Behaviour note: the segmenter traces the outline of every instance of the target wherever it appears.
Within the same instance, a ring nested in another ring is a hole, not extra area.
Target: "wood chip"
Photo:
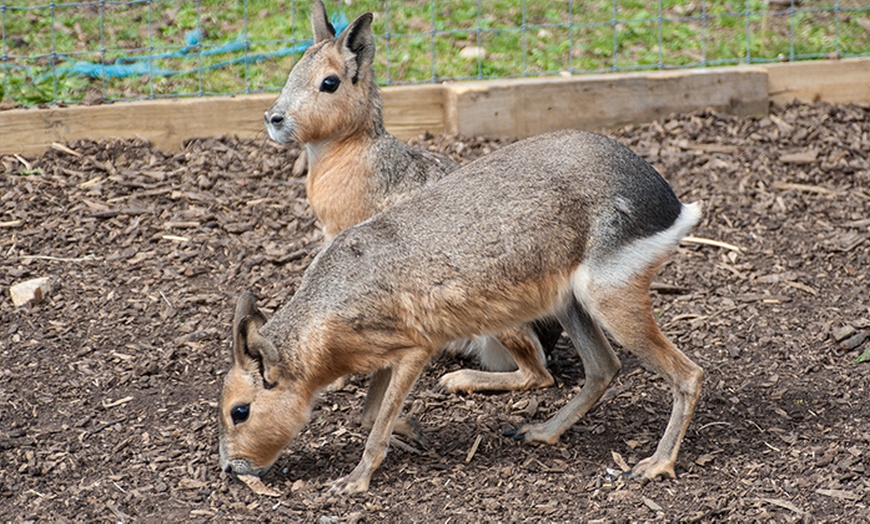
[[[867,239],[866,235],[855,231],[850,231],[840,235],[829,243],[834,251],[849,252],[851,251],[863,243]]]
[[[708,153],[733,154],[737,153],[739,150],[738,146],[725,144],[705,143],[692,144],[687,142],[683,142],[678,145],[684,149],[689,150],[700,151]]]
[[[133,400],[134,397],[128,396],[121,399],[114,401],[106,403],[105,400],[102,404],[103,409],[108,409],[122,405]]]
[[[187,229],[196,228],[200,227],[200,223],[196,221],[169,221],[159,226],[163,229]]]
[[[265,496],[274,497],[280,497],[281,493],[265,485],[261,479],[262,478],[252,475],[238,475],[238,479],[248,486],[254,493]]]
[[[94,217],[104,219],[113,218],[119,215],[128,215],[132,216],[137,215],[148,214],[149,210],[145,209],[129,208],[123,208],[121,209],[113,209],[97,210],[91,215]]]
[[[658,504],[650,498],[644,496],[642,499],[643,503],[650,509],[656,512],[662,512],[663,508]]]
[[[469,450],[466,457],[465,462],[468,463],[472,460],[482,440],[482,435],[478,434],[472,446]]]
[[[611,451],[612,458],[615,464],[620,468],[622,472],[626,472],[631,469],[625,460],[622,455],[615,451]]]
[[[818,296],[818,290],[812,287],[796,281],[789,281],[785,283],[786,286],[801,290],[806,292],[814,296]]]
[[[60,151],[78,158],[82,156],[82,154],[62,144],[54,142],[49,146],[53,149]]]
[[[696,464],[703,467],[714,461],[715,458],[716,453],[707,453],[702,455],[695,459]]]
[[[28,172],[32,172],[33,168],[31,164],[21,156],[17,154],[12,155],[23,165],[24,165],[26,171]]]
[[[25,255],[18,257],[22,260],[43,260],[57,262],[86,262],[99,260],[95,255],[87,255],[83,257],[72,258],[70,257],[59,257],[47,255]]]
[[[787,509],[799,515],[801,515],[805,512],[799,508],[792,503],[788,501],[782,499],[762,498],[761,500],[769,504],[777,506],[782,508]]]
[[[746,293],[748,294],[734,295],[734,300],[741,302],[754,302],[759,301],[763,303],[770,303],[772,304],[786,302],[790,302],[793,298],[783,295],[770,295],[766,294]]]
[[[837,489],[816,489],[816,493],[838,499],[845,500],[859,500],[861,497],[861,495],[850,491]]]
[[[741,252],[742,248],[739,247],[732,244],[710,239],[692,236],[687,236],[680,241],[684,243],[689,243],[707,245],[718,247],[726,249],[737,252]]]
[[[161,235],[161,238],[167,240],[179,242],[188,242],[190,239],[186,237],[179,236],[173,235]]]
[[[207,483],[203,481],[191,478],[183,478],[179,480],[178,487],[182,489],[196,490],[201,489],[207,486]]]
[[[806,151],[791,153],[785,153],[779,156],[780,162],[794,164],[808,164],[816,161],[818,154],[814,149]]]
[[[95,185],[103,181],[104,179],[103,177],[98,175],[98,176],[92,178],[86,181],[79,184],[78,185],[79,188],[85,188],[90,186]]]
[[[794,183],[776,182],[772,182],[771,187],[782,190],[790,190],[821,194],[829,194],[833,191],[821,186]]]
[[[650,287],[651,290],[661,294],[684,294],[689,291],[686,287],[670,284],[658,282],[653,282]]]

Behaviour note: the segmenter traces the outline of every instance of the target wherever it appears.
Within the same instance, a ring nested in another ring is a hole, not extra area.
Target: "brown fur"
[[[283,91],[263,117],[271,138],[282,142],[292,140],[303,144],[308,166],[307,197],[322,226],[327,241],[342,231],[410,197],[457,168],[457,164],[448,158],[410,147],[396,139],[385,130],[382,117],[382,104],[372,65],[375,49],[370,13],[360,17],[336,38],[321,1],[313,4],[312,25],[315,41],[290,73]],[[518,368],[516,372],[495,375],[452,373],[441,379],[442,388],[448,391],[492,389],[524,389],[549,386],[554,382],[545,366],[544,351],[535,331],[527,326],[519,326],[493,336],[497,340],[482,338],[477,342],[453,343],[449,348],[477,355],[485,367],[499,371],[509,371],[511,358]],[[323,81],[332,76],[341,82],[335,92],[323,92]]]
[[[405,201],[337,235],[312,262],[293,298],[265,323],[249,293],[240,298],[234,321],[234,364],[225,381],[221,399],[221,466],[238,474],[262,474],[272,462],[281,439],[291,440],[306,421],[317,391],[347,372],[375,372],[362,420],[371,429],[362,458],[352,473],[334,483],[332,491],[343,494],[367,491],[372,474],[384,458],[391,434],[403,425],[398,414],[407,395],[429,358],[450,341],[495,333],[551,315],[556,317],[575,345],[587,374],[583,389],[548,421],[519,428],[514,434],[519,440],[557,443],[559,436],[597,402],[621,366],[601,329],[608,330],[620,344],[662,373],[672,386],[674,402],[668,425],[654,455],[638,463],[632,474],[648,478],[673,474],[676,455],[700,394],[703,372],[662,335],[655,323],[648,292],[652,276],[665,256],[700,218],[698,206],[681,204],[663,179],[650,165],[611,139],[587,132],[563,131],[521,141],[474,162]],[[240,409],[250,416],[234,416]]]
[[[324,227],[324,235],[328,241],[341,231],[366,219],[379,211],[369,197],[369,186],[372,175],[370,166],[359,163],[357,159],[367,151],[369,144],[356,140],[347,140],[341,147],[341,155],[331,155],[329,151],[323,151],[322,157],[310,171],[306,180],[306,191],[313,210]]]

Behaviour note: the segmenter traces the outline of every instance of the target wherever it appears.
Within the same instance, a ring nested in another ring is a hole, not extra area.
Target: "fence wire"
[[[327,8],[339,30],[360,13],[373,12],[378,55],[376,65],[379,81],[385,85],[429,83],[445,81],[693,68],[726,65],[869,56],[870,48],[870,0],[659,0],[655,2],[632,0],[408,0],[326,0]],[[199,0],[186,2],[162,0],[60,2],[0,0],[2,99],[5,107],[181,97],[277,92],[293,64],[310,43],[310,1],[287,0]]]

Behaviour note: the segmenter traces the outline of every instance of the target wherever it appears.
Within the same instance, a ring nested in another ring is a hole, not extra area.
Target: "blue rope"
[[[175,58],[187,58],[204,57],[236,52],[245,50],[249,44],[241,33],[236,39],[207,50],[199,51],[203,37],[202,32],[198,29],[185,34],[186,45],[177,51],[150,55],[139,58],[119,58],[115,64],[108,65],[84,61],[78,61],[39,76],[33,80],[39,82],[50,76],[84,76],[92,78],[125,78],[144,75],[167,76],[204,72],[239,64],[251,64],[302,52],[310,46],[312,42],[307,40],[295,45],[272,52],[256,53],[200,67],[184,70],[154,68],[153,61]],[[342,12],[332,17],[332,23],[339,34],[348,26],[347,19]]]

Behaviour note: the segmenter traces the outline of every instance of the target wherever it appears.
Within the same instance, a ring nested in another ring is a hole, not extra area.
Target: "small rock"
[[[13,304],[16,306],[22,306],[27,304],[34,305],[42,301],[51,291],[51,285],[49,277],[42,277],[15,284],[9,289]]]
[[[870,331],[864,331],[855,334],[839,342],[839,348],[843,351],[849,351],[857,347],[870,337]]]
[[[837,328],[832,331],[832,335],[837,342],[841,341],[855,334],[856,332],[855,328],[848,324],[841,327]]]
[[[486,50],[483,48],[475,46],[467,46],[462,49],[459,54],[461,58],[471,59],[472,58],[486,58],[487,54]]]

